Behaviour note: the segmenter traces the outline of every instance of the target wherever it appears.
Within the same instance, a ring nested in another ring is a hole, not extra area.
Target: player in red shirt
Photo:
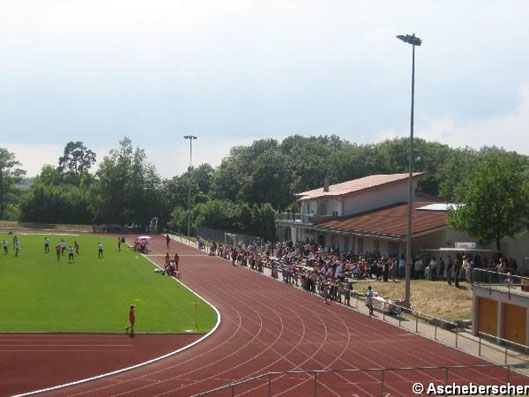
[[[178,273],[179,270],[179,257],[178,253],[175,253],[174,258],[175,268]]]
[[[133,304],[130,305],[129,315],[129,319],[130,325],[124,329],[127,334],[129,329],[131,330],[130,337],[134,337],[134,333],[135,317],[135,305]]]

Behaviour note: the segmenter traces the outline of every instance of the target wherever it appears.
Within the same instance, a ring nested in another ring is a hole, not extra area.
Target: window
[[[332,211],[332,216],[334,217],[338,217],[338,211]]]
[[[326,203],[325,201],[321,201],[318,203],[317,214],[320,215],[326,215]]]

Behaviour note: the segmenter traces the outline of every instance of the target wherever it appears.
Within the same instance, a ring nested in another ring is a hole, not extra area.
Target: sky
[[[258,0],[103,0],[36,0],[0,0],[0,146],[13,152],[31,177],[47,163],[56,165],[67,141],[82,141],[102,159],[126,135],[135,145],[145,149],[150,161],[165,178],[184,172],[189,163],[189,143],[182,137],[190,133],[199,137],[193,144],[193,163],[219,164],[232,146],[250,144],[254,139],[273,138],[280,140],[292,134],[313,135],[335,134],[354,143],[370,143],[409,135],[412,47],[394,36],[415,33],[424,43],[416,49],[415,136],[456,146],[497,146],[529,155],[529,1],[460,1]]]

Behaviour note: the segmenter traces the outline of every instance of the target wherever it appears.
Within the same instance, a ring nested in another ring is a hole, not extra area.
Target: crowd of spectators
[[[207,242],[199,237],[198,242],[201,249],[208,251],[210,255],[219,256],[231,261],[234,266],[248,267],[261,273],[266,268],[270,269],[273,278],[281,277],[286,284],[293,284],[332,300],[348,303],[351,295],[353,280],[375,280],[385,282],[405,277],[405,256],[384,256],[377,252],[367,252],[356,255],[349,251],[341,251],[339,247],[323,246],[312,241],[300,242],[287,241],[274,244],[267,242],[255,242],[237,247],[216,242]],[[471,282],[473,268],[484,268],[516,274],[517,265],[515,260],[494,256],[483,258],[479,255],[455,253],[444,258],[431,255],[416,255],[410,270],[412,279],[444,280],[458,288],[461,280]]]
[[[350,252],[341,252],[338,248],[323,247],[313,242],[308,242],[303,244],[290,241],[275,244],[254,242],[245,246],[235,247],[231,245],[214,242],[208,243],[199,238],[199,248],[208,251],[210,256],[218,256],[230,261],[233,266],[243,266],[262,273],[268,268],[273,278],[281,278],[284,283],[298,286],[308,291],[321,295],[327,303],[335,301],[349,305],[353,290],[353,280],[372,280],[388,281],[396,278],[397,259],[383,256],[375,253],[367,253],[360,255],[354,255]]]

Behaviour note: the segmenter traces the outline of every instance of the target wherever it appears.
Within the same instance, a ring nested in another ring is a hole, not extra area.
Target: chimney
[[[325,176],[323,184],[324,183],[323,191],[325,192],[329,192],[329,179],[326,177]]]

